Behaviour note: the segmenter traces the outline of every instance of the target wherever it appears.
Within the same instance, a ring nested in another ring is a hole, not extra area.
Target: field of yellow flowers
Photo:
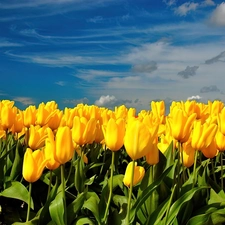
[[[137,114],[135,108],[128,108],[122,105],[113,110],[93,105],[78,104],[77,107],[60,109],[55,101],[41,103],[38,107],[30,105],[25,110],[21,110],[15,106],[13,101],[7,100],[0,100],[0,225],[12,225],[82,225],[86,224],[95,225],[126,225],[130,224],[149,225],[201,225],[225,224],[224,160],[225,140],[225,110],[224,103],[220,101],[210,101],[206,104],[193,101],[172,102],[167,116],[164,101],[151,102],[151,111],[142,110]]]

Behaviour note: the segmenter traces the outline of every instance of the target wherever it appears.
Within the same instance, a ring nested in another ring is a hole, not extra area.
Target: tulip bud
[[[132,171],[133,163],[135,163],[134,167],[133,182],[133,186],[134,186],[140,182],[143,178],[145,174],[145,170],[144,167],[140,166],[137,166],[137,162],[131,161],[133,162],[130,162],[127,166],[123,180],[124,185],[127,185],[125,186],[130,187],[131,183],[132,175]]]

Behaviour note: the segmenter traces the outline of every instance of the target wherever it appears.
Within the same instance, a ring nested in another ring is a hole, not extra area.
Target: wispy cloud
[[[188,100],[198,100],[202,99],[202,97],[198,95],[194,95],[196,96],[191,96],[186,99]]]
[[[211,86],[206,86],[202,87],[200,91],[201,93],[216,92],[220,92],[220,89],[215,85],[209,85]]]
[[[65,86],[66,84],[66,82],[64,81],[58,81],[54,83],[60,86]]]
[[[16,102],[18,102],[26,106],[29,105],[34,105],[35,104],[35,100],[29,97],[16,97],[12,99]]]
[[[192,66],[187,66],[185,70],[178,72],[178,73],[177,75],[182,77],[183,78],[187,79],[188,78],[192,76],[196,75],[196,72],[199,67],[200,66],[196,66],[190,67]]]
[[[10,41],[11,40],[1,39],[0,37],[0,45],[1,49],[3,47],[18,47],[25,46],[23,44]]]
[[[185,16],[191,11],[195,11],[199,5],[199,3],[190,2],[186,2],[184,3],[175,9],[175,13],[180,16]]]
[[[157,68],[157,63],[154,61],[150,61],[152,62],[141,64],[137,64],[133,65],[132,70],[133,72],[142,73],[150,73],[156,70],[157,70],[158,66]]]
[[[215,10],[213,12],[209,20],[209,21],[212,25],[221,26],[225,26],[225,2],[222,2],[221,4],[217,6]]]
[[[225,51],[222,52],[218,55],[212,58],[205,61],[205,64],[212,64],[218,62],[225,62]]]

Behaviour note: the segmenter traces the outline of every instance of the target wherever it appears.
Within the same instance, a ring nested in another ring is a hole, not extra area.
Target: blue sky
[[[134,107],[138,110],[149,109],[149,105],[152,100],[165,100],[167,105],[173,100],[177,101],[191,99],[196,99],[203,102],[218,99],[225,101],[225,74],[225,2],[213,0],[184,1],[180,0],[43,0],[7,0],[0,3],[0,74],[1,79],[0,92],[0,99],[7,99],[14,100],[17,106],[23,109],[29,105],[55,100],[61,108],[74,106],[79,103],[94,104],[110,108],[124,103],[127,107]]]

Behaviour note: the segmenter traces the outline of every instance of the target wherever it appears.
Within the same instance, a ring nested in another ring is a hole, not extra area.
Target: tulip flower
[[[0,114],[1,124],[4,130],[8,130],[9,129],[13,126],[17,112],[17,108],[16,107],[12,107],[11,104],[2,104],[1,111],[0,109]]]
[[[95,139],[96,125],[96,119],[94,118],[92,118],[89,120],[88,121],[86,117],[83,117],[75,116],[73,122],[72,133],[72,137],[74,142],[81,146],[85,144],[89,144],[93,143]]]
[[[26,153],[25,151],[24,157],[22,173],[25,180],[31,183],[35,182],[36,181],[40,178],[45,167],[48,161],[48,159],[45,159],[44,155],[42,151],[43,150],[38,150],[32,151],[32,149],[28,148],[27,147]]]
[[[158,143],[158,137],[156,137],[153,141],[152,145],[149,149],[147,154],[146,155],[146,162],[150,165],[156,165],[159,161],[159,150],[157,145]]]
[[[63,112],[61,110],[57,109],[55,109],[54,113],[55,114],[51,116],[51,117],[47,123],[48,127],[49,127],[53,130],[55,130],[59,127],[63,114]]]
[[[45,126],[53,116],[57,113],[56,108],[57,110],[57,105],[55,101],[50,101],[52,102],[48,102],[45,104],[43,103],[39,104],[39,106],[37,110],[36,120],[36,124],[38,125]]]
[[[137,162],[131,161],[133,162],[130,162],[127,166],[123,180],[123,182],[125,186],[130,187],[132,178],[132,167],[134,162],[135,164],[134,168],[133,181],[133,186],[134,186],[140,182],[143,178],[145,174],[145,170],[144,167],[140,166],[137,166]]]
[[[40,148],[44,146],[46,137],[47,137],[46,128],[47,127],[40,127],[39,125],[35,126],[31,125],[29,129],[28,136],[28,146],[33,150],[39,149]]]
[[[36,120],[36,111],[37,111],[35,106],[30,105],[30,106],[26,108],[23,112],[23,116],[24,126],[29,128],[32,124],[34,127]]]
[[[60,163],[60,164],[64,164],[70,160],[71,160],[74,153],[74,150],[72,140],[72,135],[71,131],[69,127],[65,126],[66,127],[59,127],[56,133],[56,139],[55,137],[56,147],[55,154],[54,156],[56,161]]]
[[[171,133],[173,137],[173,138],[182,143],[186,142],[189,138],[192,129],[193,123],[196,117],[196,113],[194,113],[189,116],[185,113],[185,111],[177,107],[174,107],[171,113],[171,115],[168,119],[169,124]]]
[[[44,150],[44,155],[46,159],[50,159],[49,160],[46,165],[46,166],[49,170],[53,170],[59,167],[60,165],[60,163],[55,160],[54,155],[56,150],[56,146],[53,132],[52,131],[50,128],[47,128],[47,133],[48,135],[46,139],[45,140],[45,146],[43,152]]]
[[[182,158],[183,164],[186,168],[190,167],[194,164],[195,154],[195,150],[191,145],[190,141],[188,141],[182,144],[182,149],[180,153]]]
[[[218,153],[218,150],[215,142],[215,138],[207,148],[203,148],[201,151],[206,158],[211,158],[211,159],[215,157]]]
[[[215,140],[216,146],[219,151],[225,151],[225,134],[224,136],[222,132],[218,130],[215,136]]]
[[[225,108],[223,108],[220,113],[219,113],[217,118],[218,126],[219,129],[224,136],[225,134]]]
[[[165,107],[165,103],[164,101],[160,101],[158,102],[152,101],[151,104],[151,109],[153,113],[154,116],[159,119],[161,124],[165,123],[165,113],[166,109]]]
[[[106,146],[112,151],[117,151],[122,148],[122,147],[124,143],[125,127],[125,123],[124,119],[121,118],[117,119],[110,118],[106,126],[103,126],[104,141]]]
[[[19,133],[23,130],[24,126],[23,119],[23,115],[22,111],[19,110],[17,114],[15,116],[15,120],[13,126],[11,128],[12,133]]]
[[[124,140],[124,144],[127,154],[134,160],[138,159],[146,155],[152,144],[153,139],[149,130],[148,126],[146,125],[142,122],[138,120],[130,120],[128,124],[127,125]]]
[[[215,124],[209,124],[206,122],[203,124],[201,124],[201,120],[198,120],[194,122],[194,124],[192,134],[191,143],[192,147],[197,150],[202,150],[200,149],[206,148],[211,144],[212,140],[213,140],[217,130],[217,125]]]

